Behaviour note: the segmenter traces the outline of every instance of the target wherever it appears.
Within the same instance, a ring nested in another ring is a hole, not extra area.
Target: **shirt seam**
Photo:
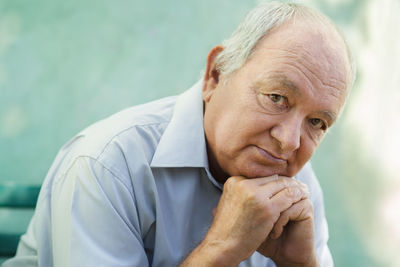
[[[132,199],[136,209],[137,209],[137,201],[135,196],[133,193],[133,187],[131,191],[129,187],[130,186],[127,186],[123,180],[109,168],[106,166],[101,162],[95,158],[89,155],[80,155],[75,158],[71,164],[67,169],[61,176],[63,179],[67,176],[69,172],[79,159],[84,159],[84,158],[88,159],[93,160],[93,162],[98,164],[104,169],[110,173],[128,192]],[[104,187],[99,184],[100,189],[102,193],[110,204],[112,208],[124,222],[127,226],[132,232],[131,226],[135,229],[134,225],[130,224],[129,221],[126,221],[123,216],[120,215],[120,214],[113,203],[109,198],[103,189],[103,188]],[[59,183],[62,179],[58,179],[55,182],[53,187]],[[95,179],[99,182],[97,175]],[[140,230],[139,232],[140,235]],[[140,225],[139,228],[140,229]]]
[[[96,157],[91,157],[94,159],[98,161],[99,161],[100,158],[104,153],[107,148],[113,140],[125,132],[137,127],[143,127],[157,125],[168,124],[171,122],[169,121],[163,121],[159,122],[149,123],[141,124],[137,124],[129,127],[121,131],[117,134],[113,136],[107,141],[102,150]]]
[[[123,180],[112,170],[103,163],[96,158],[92,156],[88,155],[78,155],[80,156],[76,156],[68,168],[62,173],[61,178],[65,177],[76,163],[77,161],[78,160],[82,158],[87,158],[93,160],[94,162],[99,164],[103,168],[113,175],[114,178],[124,185],[125,189],[127,189],[130,193],[133,198],[134,198],[134,195],[130,192],[129,188]],[[58,184],[59,183],[61,179],[57,179],[54,183],[54,185]]]

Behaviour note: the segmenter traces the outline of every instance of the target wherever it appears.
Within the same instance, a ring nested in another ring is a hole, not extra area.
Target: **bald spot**
[[[300,15],[294,17],[294,18],[273,29],[269,32],[260,40],[254,48],[249,60],[256,55],[259,47],[266,49],[280,51],[300,61],[308,61],[319,68],[331,73],[330,80],[320,81],[323,85],[330,86],[339,80],[342,85],[337,89],[348,91],[351,84],[352,77],[350,59],[347,46],[343,38],[339,33],[336,28],[329,20],[322,17],[307,17]],[[322,49],[324,53],[318,53]]]

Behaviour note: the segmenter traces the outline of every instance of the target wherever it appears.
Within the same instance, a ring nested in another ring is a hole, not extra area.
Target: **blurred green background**
[[[171,0],[167,1],[147,0],[79,0],[62,1],[52,0],[0,0],[0,182],[14,181],[27,184],[41,184],[59,148],[78,132],[92,123],[124,108],[158,98],[182,92],[199,79],[209,50],[229,36],[244,16],[258,1],[232,0],[205,0],[199,1]],[[319,9],[333,19],[343,31],[354,53],[358,67],[358,78],[340,122],[330,132],[313,159],[314,166],[325,194],[326,209],[330,230],[330,245],[336,266],[400,266],[400,163],[399,159],[400,139],[400,36],[400,0],[309,0],[300,2]]]

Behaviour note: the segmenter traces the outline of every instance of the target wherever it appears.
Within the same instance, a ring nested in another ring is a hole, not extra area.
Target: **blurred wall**
[[[59,148],[80,130],[94,122],[124,108],[164,96],[181,93],[199,79],[209,50],[229,35],[256,1],[232,0],[209,0],[195,1],[173,0],[166,1],[148,0],[87,0],[83,1],[31,0],[1,0],[0,5],[0,181],[15,181],[23,183],[41,183]],[[400,124],[398,117],[400,110],[400,34],[399,27],[400,1],[396,0],[310,0],[301,2],[319,9],[332,18],[345,33],[358,64],[358,79],[340,121],[330,132],[312,160],[324,191],[330,231],[330,246],[337,266],[400,266],[400,188],[399,174]]]

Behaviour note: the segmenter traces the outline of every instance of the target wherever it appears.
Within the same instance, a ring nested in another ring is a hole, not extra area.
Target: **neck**
[[[224,171],[219,165],[216,159],[212,150],[208,144],[207,142],[207,152],[208,160],[210,171],[214,178],[220,183],[224,184],[229,177],[230,177],[229,174]]]

